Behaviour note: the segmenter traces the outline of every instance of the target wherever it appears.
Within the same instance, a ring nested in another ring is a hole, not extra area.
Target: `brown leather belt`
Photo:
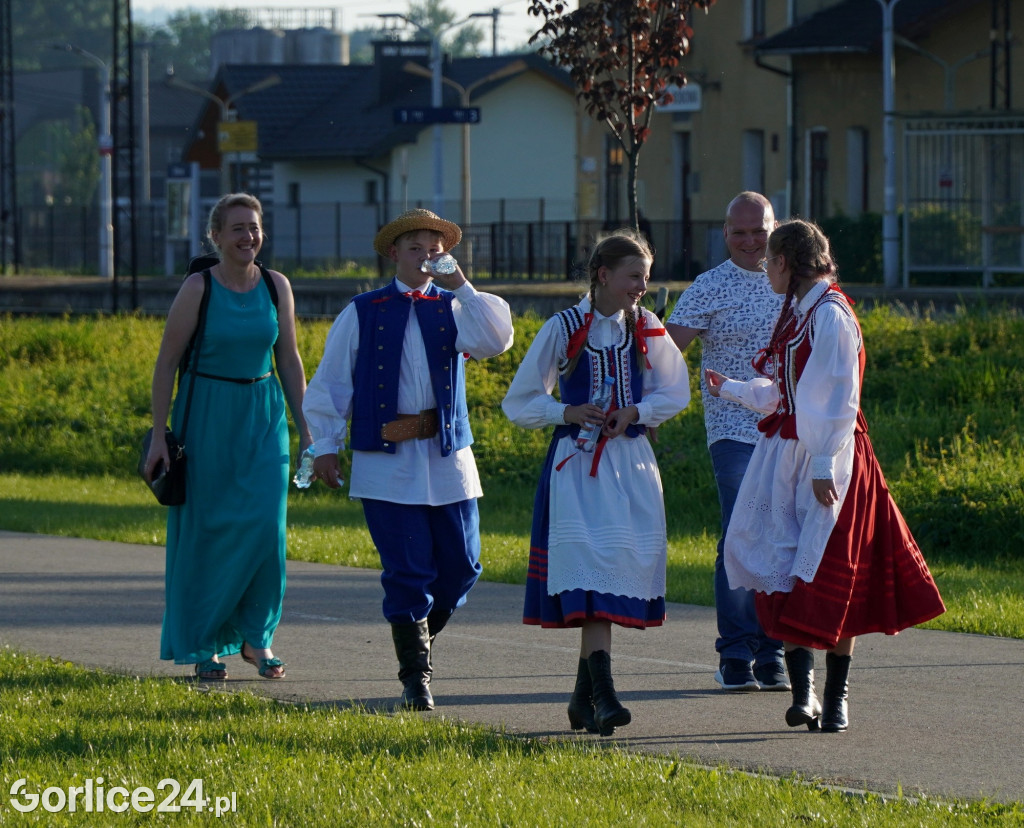
[[[398,414],[396,419],[383,425],[381,429],[381,435],[384,440],[395,442],[399,442],[411,439],[427,439],[436,435],[439,427],[437,409],[422,410],[419,414]]]

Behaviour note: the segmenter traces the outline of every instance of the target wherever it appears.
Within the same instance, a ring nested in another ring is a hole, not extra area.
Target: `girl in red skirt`
[[[839,733],[848,729],[848,675],[856,636],[874,632],[892,634],[935,617],[946,610],[918,546],[890,494],[870,442],[859,402],[865,362],[862,333],[847,297],[836,287],[836,269],[827,239],[816,225],[795,219],[779,226],[770,236],[764,265],[774,290],[787,297],[770,342],[755,364],[761,376],[741,383],[709,370],[706,381],[711,394],[739,402],[765,414],[758,427],[762,433],[744,477],[725,541],[724,558],[730,586],[755,590],[759,620],[769,636],[783,640],[794,701],[785,716],[788,725]],[[826,649],[826,677],[823,706],[813,690],[814,649]]]

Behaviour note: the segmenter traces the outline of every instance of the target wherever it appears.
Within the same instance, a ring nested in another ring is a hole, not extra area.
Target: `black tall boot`
[[[848,728],[848,679],[852,656],[840,656],[828,651],[826,655],[826,678],[824,690],[824,707],[821,727],[823,732],[845,732]]]
[[[797,648],[784,653],[791,686],[793,704],[785,713],[786,723],[792,728],[804,723],[809,730],[818,730],[822,707],[815,694],[813,681],[814,655],[812,651],[805,648]]]
[[[397,675],[403,684],[402,705],[408,708],[420,711],[434,710],[434,703],[429,687],[431,677],[429,628],[426,619],[415,623],[392,624],[393,641],[400,668]]]
[[[610,736],[617,726],[629,725],[631,718],[630,711],[619,703],[612,679],[610,655],[607,651],[600,650],[591,653],[587,660],[592,683],[592,690],[595,709],[595,722],[600,736]]]
[[[569,702],[568,709],[568,714],[570,725],[573,730],[585,729],[591,733],[597,733],[598,729],[595,719],[595,710],[593,700],[593,687],[588,660],[581,657],[579,659],[575,688]]]
[[[439,633],[447,624],[453,614],[453,610],[448,610],[432,609],[427,617],[427,621],[430,645],[429,662],[432,671],[432,660],[433,648],[435,639]]]

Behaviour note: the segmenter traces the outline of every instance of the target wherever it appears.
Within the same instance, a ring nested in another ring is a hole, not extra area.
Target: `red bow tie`
[[[406,291],[403,295],[410,298],[414,301],[421,300],[419,299],[435,301],[442,298],[438,295],[427,295],[418,290]]]

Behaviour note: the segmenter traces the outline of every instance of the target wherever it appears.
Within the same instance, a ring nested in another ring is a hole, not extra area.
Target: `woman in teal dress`
[[[286,500],[290,463],[286,402],[300,435],[300,454],[311,441],[301,408],[306,378],[296,342],[293,295],[288,281],[280,272],[268,271],[277,295],[276,304],[255,260],[263,241],[261,204],[248,193],[223,196],[211,211],[207,234],[220,253],[220,262],[210,269],[210,296],[186,435],[187,503],[168,509],[165,582],[166,598],[160,658],[194,666],[197,677],[207,680],[227,679],[223,657],[238,653],[267,679],[284,678],[284,664],[271,650],[285,592]],[[170,309],[154,372],[152,394],[154,435],[145,468],[149,476],[168,456],[164,433],[177,367],[197,326],[199,306],[205,289],[202,273],[188,275]],[[184,374],[171,414],[172,429],[179,435],[191,374]]]

